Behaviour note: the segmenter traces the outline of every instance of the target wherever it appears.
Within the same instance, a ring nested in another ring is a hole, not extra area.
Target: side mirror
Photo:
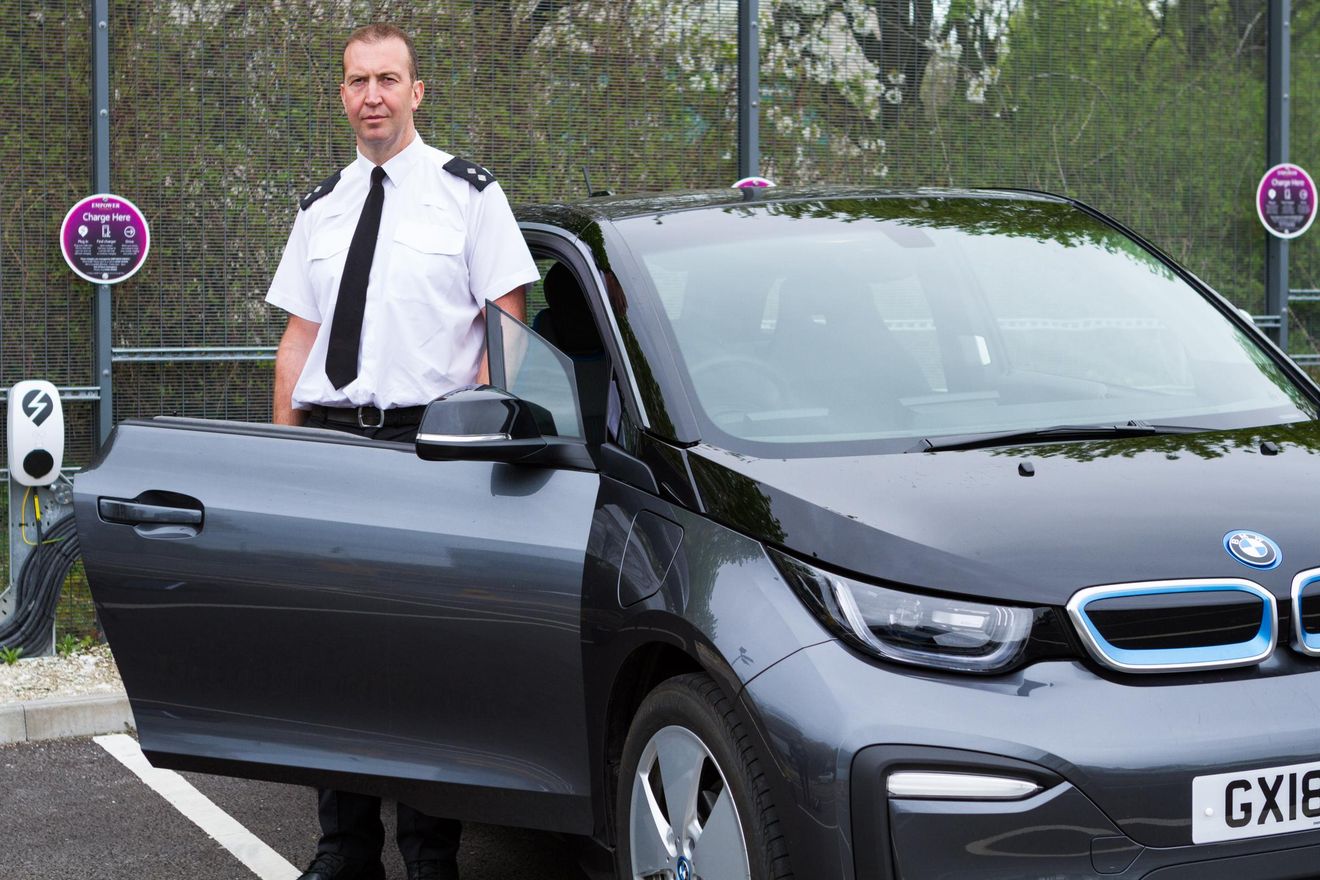
[[[494,387],[482,385],[457,389],[430,403],[424,412],[415,443],[418,456],[426,460],[463,460],[492,461],[544,466],[592,469],[594,465],[581,439],[556,437],[553,416],[544,408]]]

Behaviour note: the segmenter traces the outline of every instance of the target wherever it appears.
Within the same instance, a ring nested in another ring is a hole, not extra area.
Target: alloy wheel
[[[629,832],[630,836],[631,876],[635,880],[750,880],[750,864],[742,825],[726,776],[708,747],[695,733],[682,726],[673,725],[657,730],[644,747],[632,785]]]

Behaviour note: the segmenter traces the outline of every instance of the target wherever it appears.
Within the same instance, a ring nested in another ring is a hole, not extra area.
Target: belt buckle
[[[357,423],[360,428],[369,429],[377,429],[384,426],[385,422],[385,411],[376,406],[371,405],[357,407],[356,411],[357,417]],[[375,410],[379,415],[379,421],[375,424],[369,424],[365,422],[363,416],[365,410]]]

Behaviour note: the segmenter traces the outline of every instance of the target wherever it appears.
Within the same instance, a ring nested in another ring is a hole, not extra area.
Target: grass
[[[92,599],[81,559],[72,568],[63,586],[59,603],[57,607],[55,625],[57,640],[64,636],[71,636],[77,639],[92,639],[98,642],[103,640],[99,628]]]
[[[64,633],[57,641],[55,646],[56,654],[61,657],[67,657],[84,652],[93,647],[97,644],[97,640],[89,636],[78,637],[71,633]]]

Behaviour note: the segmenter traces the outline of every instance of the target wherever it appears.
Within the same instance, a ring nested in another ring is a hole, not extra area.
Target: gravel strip
[[[11,665],[0,664],[0,704],[23,702],[59,697],[123,694],[124,690],[118,671],[108,646],[103,645],[66,657],[57,656],[22,659]]]

